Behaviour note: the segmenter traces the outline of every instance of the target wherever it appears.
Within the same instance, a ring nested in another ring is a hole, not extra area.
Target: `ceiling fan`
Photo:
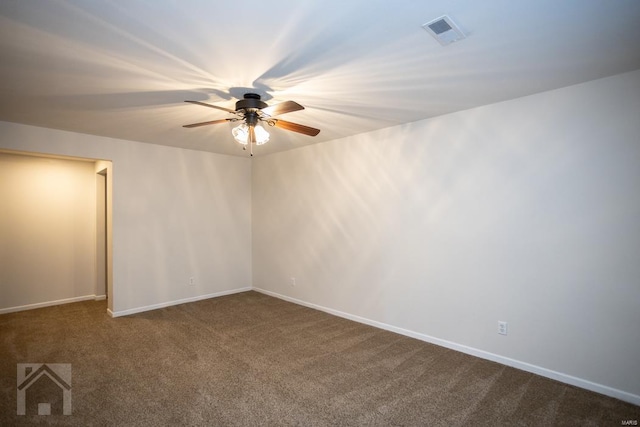
[[[315,137],[321,130],[315,128],[279,119],[273,117],[283,114],[303,110],[303,106],[293,101],[287,101],[270,106],[265,103],[257,93],[245,93],[243,99],[236,102],[235,110],[201,102],[187,100],[186,102],[224,111],[235,115],[235,117],[204,122],[186,125],[182,127],[189,128],[221,123],[241,121],[242,123],[232,130],[232,134],[237,142],[243,145],[245,150],[248,144],[252,155],[253,144],[261,145],[269,141],[269,133],[259,124],[262,122],[275,127]]]

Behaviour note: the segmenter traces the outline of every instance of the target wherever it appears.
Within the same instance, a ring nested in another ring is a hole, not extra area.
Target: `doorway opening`
[[[0,150],[0,193],[7,206],[0,216],[0,250],[9,255],[2,270],[4,278],[11,277],[0,289],[0,314],[88,300],[107,300],[108,313],[113,313],[112,210],[112,161],[11,150]]]

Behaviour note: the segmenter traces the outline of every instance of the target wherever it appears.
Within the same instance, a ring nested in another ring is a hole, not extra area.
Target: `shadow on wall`
[[[254,200],[253,242],[255,286],[325,307],[479,349],[604,384],[619,384],[621,390],[633,390],[622,370],[606,373],[599,367],[611,364],[610,348],[626,348],[626,354],[616,353],[618,364],[632,370],[629,354],[638,354],[628,339],[638,318],[631,301],[637,301],[637,287],[632,286],[640,271],[629,255],[640,252],[640,236],[634,232],[640,197],[630,183],[640,181],[636,163],[640,157],[635,139],[637,123],[629,117],[634,98],[621,93],[627,78],[601,81],[409,124],[256,159],[253,170]],[[505,341],[495,332],[495,321],[506,319],[520,329]],[[593,331],[610,331],[597,336],[599,350],[593,349]],[[579,362],[570,359],[576,353],[592,355]],[[289,285],[288,277],[297,277],[296,286]]]

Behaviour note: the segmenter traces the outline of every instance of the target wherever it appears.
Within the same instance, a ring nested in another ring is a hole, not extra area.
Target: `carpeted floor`
[[[84,302],[0,316],[0,426],[53,424],[90,426],[267,425],[327,426],[331,425],[430,426],[541,426],[564,425],[589,426],[619,426],[624,420],[640,420],[640,407],[494,363],[253,292],[247,292],[114,319],[107,315],[105,302]],[[69,363],[72,368],[72,415],[34,415],[30,405],[26,416],[16,416],[17,363]]]

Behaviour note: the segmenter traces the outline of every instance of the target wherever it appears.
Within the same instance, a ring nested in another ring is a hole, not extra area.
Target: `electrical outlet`
[[[189,280],[189,282],[188,282],[190,286],[194,286],[195,284],[195,279],[194,277],[190,277]]]
[[[502,335],[507,335],[508,331],[508,323],[505,321],[498,321],[498,333]]]
[[[290,279],[290,283],[292,287],[295,287],[296,285],[296,279],[295,277],[291,277]]]

